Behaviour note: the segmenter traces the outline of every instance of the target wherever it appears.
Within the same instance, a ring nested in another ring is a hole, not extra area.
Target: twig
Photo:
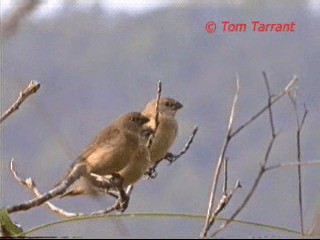
[[[269,82],[265,71],[263,71],[262,74],[264,78],[264,81],[266,86],[268,97],[268,105],[269,119],[271,128],[272,136],[276,135],[275,134],[275,130],[273,118],[271,107],[271,102],[272,98]]]
[[[238,179],[233,189],[228,193],[223,193],[222,197],[219,202],[217,208],[216,208],[212,217],[214,217],[215,218],[227,205],[236,191],[238,189],[242,187],[240,182]],[[215,220],[210,220],[213,221]]]
[[[228,183],[228,160],[230,160],[226,157],[225,156],[224,163],[224,180],[223,191],[223,195],[227,195]]]
[[[35,81],[31,81],[24,91],[20,92],[20,94],[18,98],[13,104],[10,108],[3,113],[0,118],[0,123],[1,123],[9,116],[14,112],[19,109],[20,105],[31,95],[37,92],[37,91],[40,87],[40,83],[39,83]]]
[[[281,92],[276,95],[275,96],[271,102],[269,103],[253,116],[234,131],[233,132],[230,137],[232,137],[239,133],[242,129],[249,125],[252,122],[268,109],[269,104],[272,105],[282,98],[284,96],[290,92],[292,91],[294,85],[298,80],[298,79],[295,75],[293,78],[286,86]]]
[[[308,113],[306,106],[304,106],[304,112],[301,123],[300,121],[297,106],[296,96],[292,95],[294,94],[289,94],[290,99],[293,105],[295,114],[297,127],[296,134],[297,154],[297,162],[299,162],[300,163],[302,158],[301,153],[301,131]],[[304,230],[303,209],[303,203],[302,184],[302,180],[301,165],[297,165],[298,175],[298,195],[299,207],[300,223],[300,227],[302,235],[304,235]]]
[[[264,72],[264,79],[265,81],[268,94],[268,104],[267,108],[269,112],[269,119],[272,137],[266,152],[257,177],[255,180],[253,185],[249,192],[243,201],[237,209],[225,223],[224,223],[216,230],[214,232],[211,236],[212,237],[214,236],[227,227],[244,208],[247,204],[251,198],[255,191],[265,171],[273,145],[278,135],[275,131],[273,116],[272,111],[272,103],[271,98],[272,98],[269,85],[268,80]]]
[[[129,185],[126,190],[126,194],[129,196],[130,196],[134,188],[134,185]]]
[[[214,222],[215,218],[214,214],[213,213],[214,203],[217,187],[218,179],[220,175],[223,159],[224,161],[226,151],[230,141],[231,137],[232,130],[235,112],[235,110],[237,103],[240,89],[239,80],[238,76],[237,75],[236,86],[236,91],[234,97],[229,120],[226,137],[225,136],[224,142],[219,158],[214,174],[210,196],[208,210],[207,209],[206,221],[203,230],[201,234],[201,237],[206,237],[208,231]]]
[[[188,151],[190,147],[193,142],[195,136],[198,130],[198,126],[194,126],[192,133],[189,138],[187,142],[185,143],[184,147],[181,152],[175,155],[171,153],[167,153],[165,157],[157,161],[151,166],[150,166],[145,174],[146,179],[150,178],[154,178],[157,176],[156,171],[156,169],[160,162],[161,162],[165,159],[169,161],[170,165],[171,164],[181,157],[183,155]]]
[[[300,214],[301,232],[303,236],[305,234],[304,229],[303,210],[303,206],[302,181],[301,165],[298,165],[299,189],[299,202]],[[297,134],[296,132],[297,138],[297,160],[300,164],[302,160],[301,147],[301,131],[308,113],[308,111],[305,106],[305,109],[302,120],[298,125],[297,128]]]
[[[149,137],[147,144],[147,148],[150,149],[152,145],[153,141],[154,138],[158,128],[159,124],[159,112],[158,107],[159,109],[159,103],[161,95],[162,89],[162,84],[160,80],[158,82],[157,95],[156,102],[156,106],[155,125],[154,133]]]
[[[28,179],[24,180],[18,176],[18,175],[14,168],[13,161],[14,160],[11,160],[10,167],[11,172],[13,175],[14,179],[18,181],[22,186],[29,188],[33,192],[36,197],[40,197],[41,195],[41,194],[37,188],[36,184],[35,183],[31,178],[26,178]],[[57,207],[50,202],[48,201],[45,202],[45,203],[51,210],[59,215],[61,215],[67,217],[75,217],[76,215],[72,213],[66,212],[63,210]]]
[[[215,236],[217,234],[228,226],[243,209],[246,205],[252,196],[256,189],[262,177],[266,170],[265,169],[263,165],[261,165],[261,167],[257,177],[255,180],[253,185],[251,189],[247,195],[244,200],[232,216],[221,226],[211,235],[211,237]],[[275,138],[272,138],[271,142],[269,143],[267,151],[265,155],[264,162],[267,160],[271,151]]]
[[[282,168],[288,168],[295,167],[299,166],[306,167],[317,165],[320,165],[320,160],[313,160],[315,161],[303,162],[292,162],[276,164],[265,168],[265,171],[267,171]]]
[[[27,210],[31,208],[39,206],[44,203],[53,198],[64,193],[69,186],[77,180],[81,176],[87,173],[87,169],[85,165],[84,165],[80,163],[79,164],[75,164],[66,178],[57,186],[51,190],[33,199],[17,205],[7,207],[6,209],[10,215],[10,213],[12,213],[20,211]],[[12,165],[13,160],[12,158],[11,163]]]
[[[188,151],[190,147],[193,142],[195,136],[198,130],[198,127],[194,125],[192,133],[181,152],[177,154],[168,153],[165,157],[164,159],[168,160],[171,165],[174,162]],[[159,162],[163,160],[162,158]]]
[[[200,236],[202,237],[206,237],[207,233],[211,226],[210,219],[212,214],[214,206],[214,200],[215,198],[218,179],[221,170],[222,160],[225,155],[228,145],[231,139],[235,136],[243,129],[252,123],[256,119],[260,116],[274,104],[284,96],[291,92],[295,84],[298,80],[298,78],[294,76],[292,80],[287,84],[283,90],[276,95],[274,97],[271,101],[268,98],[268,104],[265,106],[248,120],[235,130],[233,132],[229,129],[230,125],[233,121],[235,104],[236,100],[238,97],[238,89],[236,91],[229,120],[228,130],[219,158],[215,171],[213,179],[212,186],[207,214],[206,221],[204,227]],[[269,115],[270,117],[270,112]],[[272,113],[271,116],[272,118]]]
[[[113,205],[113,206],[105,210],[102,210],[89,213],[78,213],[70,212],[63,210],[63,209],[56,206],[47,200],[44,204],[46,204],[48,208],[57,214],[67,218],[77,217],[84,216],[100,216],[108,214],[116,210],[117,210],[117,205]],[[15,179],[16,180],[23,186],[28,188],[33,192],[36,197],[41,197],[41,194],[37,188],[36,183],[30,178],[26,178],[28,179],[24,180],[20,177],[18,175],[14,168],[13,162],[13,158],[10,163],[10,169]]]

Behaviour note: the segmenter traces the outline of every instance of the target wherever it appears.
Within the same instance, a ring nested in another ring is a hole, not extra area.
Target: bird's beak
[[[178,101],[177,100],[174,106],[174,110],[178,110],[182,108],[183,108],[183,104]]]

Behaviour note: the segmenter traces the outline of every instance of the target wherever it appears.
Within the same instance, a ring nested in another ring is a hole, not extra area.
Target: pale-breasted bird
[[[129,187],[127,186],[134,184],[143,177],[143,176],[151,162],[150,161],[150,154],[148,149],[146,145],[149,139],[149,137],[155,132],[149,127],[144,127],[142,131],[141,132],[141,141],[140,146],[138,150],[127,166],[117,173],[122,177],[123,182],[122,185],[123,188]]]
[[[159,124],[154,137],[152,143],[150,150],[150,158],[152,163],[155,163],[165,157],[176,138],[178,131],[178,124],[175,116],[178,110],[184,106],[180,102],[172,98],[164,97],[160,98],[158,106],[158,118]],[[146,105],[145,109],[142,112],[142,114],[151,120],[145,125],[150,127],[155,131],[156,125],[156,119],[155,121],[156,113],[156,100],[154,99]]]

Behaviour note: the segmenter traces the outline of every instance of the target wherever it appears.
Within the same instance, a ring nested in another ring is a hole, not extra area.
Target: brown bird
[[[149,118],[138,112],[132,112],[122,116],[117,119],[109,126],[99,133],[99,134],[95,139],[78,158],[76,162],[71,167],[72,170],[72,167],[79,163],[85,163],[87,168],[88,175],[92,173],[100,175],[109,175],[120,171],[127,166],[141,145],[141,139],[140,135],[144,124],[149,121]],[[89,176],[83,176],[72,185],[70,190],[64,193],[61,197],[69,196],[73,196],[81,194],[94,194],[98,192],[93,185]]]
[[[148,167],[150,163],[150,154],[148,149],[146,145],[149,139],[150,135],[154,133],[154,131],[149,127],[144,127],[141,133],[141,139],[140,146],[134,157],[133,157],[128,165],[120,171],[117,173],[122,177],[123,181],[122,185],[124,189],[125,188],[135,183],[142,178]]]
[[[150,150],[150,158],[152,163],[155,163],[165,157],[176,138],[178,131],[178,124],[175,118],[176,112],[184,106],[178,101],[172,98],[164,97],[160,98],[158,108],[158,116],[159,124],[152,143]],[[145,108],[141,113],[150,119],[150,120],[146,125],[150,127],[155,131],[156,123],[155,119],[156,115],[156,100],[153,100],[147,104]]]

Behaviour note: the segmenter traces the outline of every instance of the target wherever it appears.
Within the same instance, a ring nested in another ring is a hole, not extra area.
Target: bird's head
[[[121,125],[129,129],[130,130],[136,130],[141,131],[143,125],[149,121],[150,119],[139,112],[130,112],[120,117],[119,121]]]
[[[163,97],[159,99],[158,111],[160,115],[164,115],[175,116],[176,112],[183,107],[183,104],[177,100],[174,99],[169,97]],[[153,111],[155,114],[156,105],[157,101],[156,100],[152,100],[151,102],[147,104],[146,109],[144,112],[147,111]]]

